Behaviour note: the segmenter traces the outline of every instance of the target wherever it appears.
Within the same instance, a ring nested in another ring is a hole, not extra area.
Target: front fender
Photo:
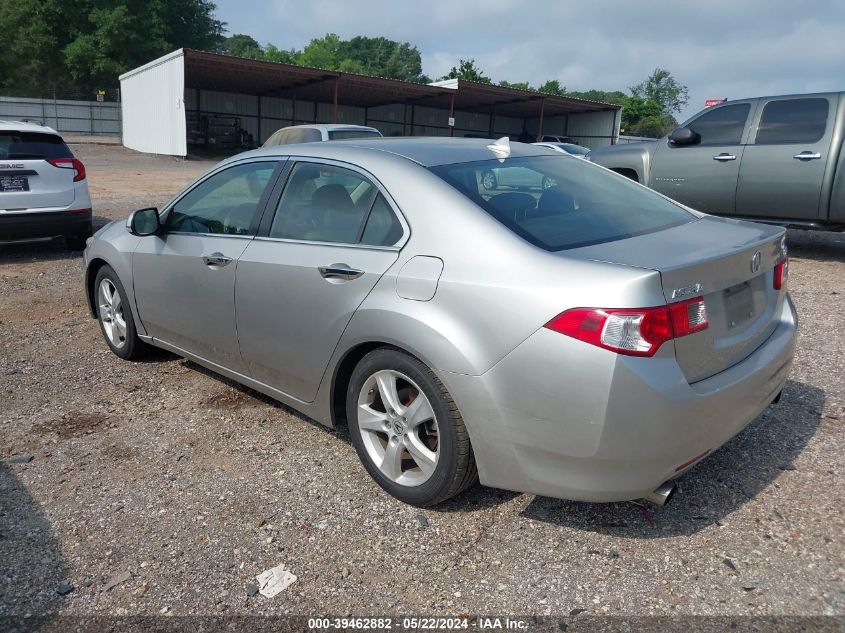
[[[136,326],[137,333],[142,336],[146,336],[146,332],[139,317],[135,299],[132,272],[132,256],[141,238],[132,235],[126,230],[124,221],[115,221],[99,230],[91,243],[84,252],[84,262],[83,283],[88,306],[92,317],[97,318],[92,289],[93,281],[99,269],[103,264],[107,264],[114,269],[125,290]]]

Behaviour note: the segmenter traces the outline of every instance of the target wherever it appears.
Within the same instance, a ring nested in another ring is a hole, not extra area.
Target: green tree
[[[217,49],[220,45],[225,25],[214,17],[215,4],[209,0],[79,0],[72,3],[59,0],[5,0],[0,3],[0,44],[4,53],[0,66],[0,89],[7,93],[37,95],[57,89],[73,88],[86,90],[115,85],[119,74],[177,48]]]
[[[338,35],[330,33],[323,37],[312,39],[296,57],[296,61],[299,65],[319,68],[329,70],[337,70],[343,58],[341,54],[342,42]]]
[[[657,67],[646,80],[629,88],[632,95],[660,102],[663,114],[670,115],[680,112],[689,100],[688,89],[686,85],[678,83],[668,70]]]
[[[263,59],[267,61],[289,64],[295,64],[299,52],[292,48],[288,50],[281,50],[272,44],[268,44],[264,50]]]
[[[501,81],[497,84],[500,86],[524,90],[533,90],[533,89],[528,82],[517,82],[513,83],[506,81]]]
[[[625,135],[655,137],[662,136],[672,130],[677,124],[673,116],[664,113],[662,105],[656,99],[645,99],[639,96],[630,96],[625,98],[622,111],[621,132]]]
[[[460,59],[457,67],[453,66],[448,74],[442,77],[441,80],[452,79],[460,79],[482,83],[492,83],[491,79],[482,72],[475,64],[475,59],[466,60]]]
[[[562,95],[566,94],[566,90],[565,86],[561,86],[560,82],[555,79],[551,79],[553,80],[548,80],[538,87],[537,90],[544,93],[555,95]]]
[[[621,105],[627,97],[626,93],[619,91],[611,91],[592,89],[585,91],[567,91],[565,95],[583,99]]]
[[[245,34],[234,34],[223,41],[220,51],[225,54],[243,58],[256,59],[266,59],[266,52],[256,40],[250,36]]]

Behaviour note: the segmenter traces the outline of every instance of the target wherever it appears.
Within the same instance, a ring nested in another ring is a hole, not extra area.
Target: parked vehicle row
[[[431,505],[453,496],[474,483],[571,499],[610,501],[646,497],[662,504],[672,492],[674,479],[737,433],[781,394],[796,345],[796,316],[786,288],[788,265],[782,228],[699,214],[593,164],[542,147],[474,139],[410,138],[270,146],[224,160],[159,210],[147,208],[100,229],[84,253],[86,296],[110,349],[123,359],[136,358],[149,345],[168,349],[279,400],[326,425],[346,424],[364,467],[382,488],[408,504]],[[484,184],[487,173],[495,173],[497,187]]]
[[[724,216],[741,217],[799,228],[845,230],[845,154],[842,150],[845,133],[845,93],[822,93],[733,100],[702,111],[667,136],[654,142],[612,146],[591,151],[590,160],[618,172],[700,211]]]

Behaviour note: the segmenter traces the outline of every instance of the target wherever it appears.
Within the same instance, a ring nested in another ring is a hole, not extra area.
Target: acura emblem
[[[752,256],[750,265],[751,267],[751,272],[755,273],[759,272],[761,265],[761,261],[762,257],[760,251],[756,251],[754,255]]]

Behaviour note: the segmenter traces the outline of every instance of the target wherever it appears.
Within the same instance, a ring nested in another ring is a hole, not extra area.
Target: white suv
[[[294,143],[316,142],[334,140],[381,137],[382,135],[377,129],[365,126],[341,124],[307,124],[286,127],[278,130],[265,141],[264,147]]]
[[[30,122],[12,122],[0,120],[0,242],[64,236],[69,249],[80,250],[84,248],[86,239],[92,235],[92,207],[84,166],[72,153],[59,134],[51,128]]]

